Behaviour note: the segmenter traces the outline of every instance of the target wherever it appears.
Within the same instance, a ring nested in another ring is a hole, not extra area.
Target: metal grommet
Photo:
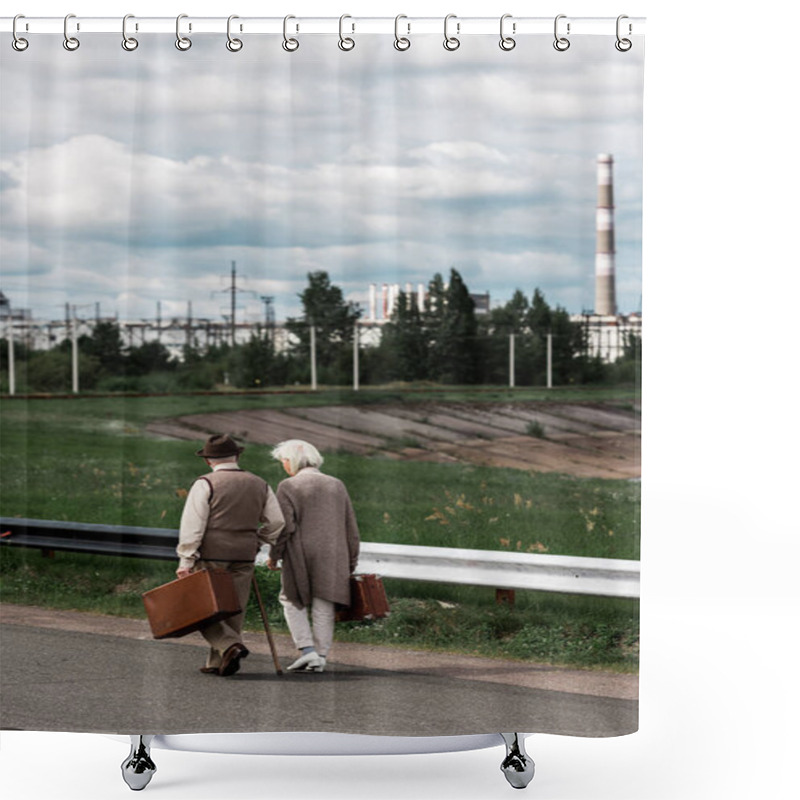
[[[449,51],[454,51],[458,49],[461,43],[458,38],[449,35],[449,20],[457,18],[455,14],[449,14],[445,17],[444,24],[444,38],[443,47]],[[460,33],[460,23],[457,23],[456,32]]]
[[[402,38],[399,34],[399,21],[402,19],[407,19],[407,15],[398,15],[395,19],[395,36],[394,47],[399,51],[405,51],[409,49],[411,45],[411,40],[407,36]],[[407,31],[410,35],[410,23],[407,23]]]
[[[12,46],[16,51],[21,52],[25,51],[28,48],[29,44],[28,40],[19,36],[17,32],[17,21],[26,17],[23,15],[17,15],[13,18],[12,33],[13,37],[12,42]]]
[[[500,38],[499,47],[506,52],[513,50],[516,45],[516,40],[510,36],[506,36],[504,30],[505,20],[513,18],[511,14],[504,14],[500,20]],[[516,24],[514,23],[512,27],[512,32],[516,34]]]
[[[556,50],[560,52],[563,52],[569,49],[571,43],[568,39],[559,35],[559,20],[568,18],[563,13],[556,16],[554,23],[554,35],[555,39],[553,45]],[[570,24],[568,21],[567,26],[567,36],[570,32]]]
[[[339,22],[339,40],[338,45],[340,49],[347,52],[353,50],[355,46],[355,42],[353,38],[349,37],[344,37],[343,32],[343,24],[345,19],[352,19],[351,15],[345,14],[340,17]],[[352,31],[355,32],[355,25],[352,23]]]
[[[71,18],[75,18],[76,14],[67,14],[64,21],[64,40],[63,45],[66,50],[71,51],[77,50],[80,45],[80,41],[75,37],[70,36],[68,32],[68,23]]]
[[[135,16],[131,14],[128,14],[123,17],[122,28],[122,42],[121,44],[122,48],[129,52],[136,50],[138,47],[139,43],[137,39],[133,37],[129,37],[127,34],[127,21]]]
[[[190,38],[182,36],[180,29],[180,24],[182,19],[188,18],[188,14],[179,14],[176,20],[176,38],[175,47],[181,51],[186,51],[191,48],[192,42]]]
[[[288,21],[296,18],[292,15],[288,15],[284,18],[283,29],[283,39],[282,46],[285,51],[290,52],[296,51],[301,46],[297,38],[288,38]]]
[[[231,21],[240,18],[236,15],[232,15],[228,17],[227,26],[227,36],[226,47],[231,52],[239,52],[243,47],[243,43],[241,39],[232,37],[231,30]]]
[[[632,47],[632,43],[630,39],[620,37],[620,24],[623,19],[628,19],[628,15],[621,15],[617,18],[616,25],[616,37],[615,48],[621,52],[628,52]],[[629,36],[632,31],[632,27],[629,22],[628,29]]]

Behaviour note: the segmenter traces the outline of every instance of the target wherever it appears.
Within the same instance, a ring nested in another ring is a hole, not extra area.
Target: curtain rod
[[[238,34],[283,34],[288,29],[292,35],[319,34],[399,34],[403,36],[418,34],[442,34],[445,29],[445,17],[358,17],[347,15],[340,17],[237,17],[201,17],[181,15],[181,31],[186,34],[227,33],[229,29]],[[491,17],[461,17],[449,15],[447,23],[448,35],[499,34],[502,26],[503,36],[521,36],[535,34],[564,35],[616,35],[627,36],[644,34],[645,17],[600,18],[596,17],[514,17],[510,15]],[[68,21],[69,33],[122,33],[123,17],[84,17],[70,14]],[[64,17],[38,17],[19,15],[15,24],[18,35],[64,33],[66,21]],[[137,17],[129,14],[126,24],[127,33],[176,33],[176,17]],[[14,29],[14,17],[2,17],[0,21],[0,31],[11,34]]]

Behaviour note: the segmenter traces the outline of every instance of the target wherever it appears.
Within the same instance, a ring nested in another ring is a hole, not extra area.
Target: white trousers
[[[312,601],[311,612],[311,624],[309,620],[309,608],[298,609],[281,591],[279,600],[283,608],[284,615],[295,645],[299,649],[306,647],[314,647],[318,654],[324,656],[328,655],[333,639],[335,616],[335,605],[331,602],[315,596]]]

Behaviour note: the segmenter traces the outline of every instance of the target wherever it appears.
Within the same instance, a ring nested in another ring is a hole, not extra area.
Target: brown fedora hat
[[[201,450],[196,451],[196,455],[207,458],[223,458],[238,455],[245,449],[238,445],[234,439],[228,434],[216,434],[209,437]]]

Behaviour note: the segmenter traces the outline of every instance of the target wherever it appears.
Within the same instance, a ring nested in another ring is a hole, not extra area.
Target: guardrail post
[[[515,591],[512,589],[496,589],[496,605],[507,605],[509,608],[513,608],[515,604]]]

